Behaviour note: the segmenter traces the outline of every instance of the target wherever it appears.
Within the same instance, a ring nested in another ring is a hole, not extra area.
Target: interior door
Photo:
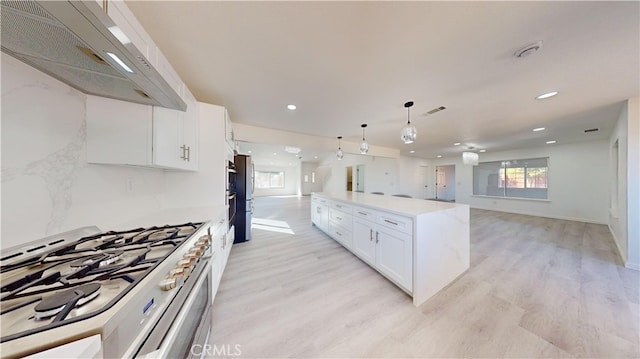
[[[446,172],[444,166],[437,166],[436,169],[436,191],[435,198],[438,199],[444,199],[446,196]]]
[[[364,192],[365,184],[364,176],[365,172],[365,166],[363,165],[357,165],[356,168],[356,191],[359,192]]]

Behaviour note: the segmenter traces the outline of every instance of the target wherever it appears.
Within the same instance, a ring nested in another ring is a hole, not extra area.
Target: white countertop
[[[191,222],[218,221],[224,219],[227,209],[224,204],[219,206],[195,207],[164,209],[144,216],[127,221],[116,226],[115,230],[127,230],[132,228],[143,227],[181,224]]]
[[[427,200],[410,198],[395,197],[390,195],[379,195],[357,192],[346,191],[344,192],[315,192],[311,194],[325,198],[338,200],[352,203],[356,205],[360,205],[397,213],[401,215],[412,216],[412,217],[427,213],[440,211],[468,205],[445,202]]]

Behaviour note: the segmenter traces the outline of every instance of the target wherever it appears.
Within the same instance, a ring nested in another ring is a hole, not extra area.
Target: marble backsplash
[[[118,166],[87,164],[85,153],[86,142],[85,95],[3,53],[1,60],[2,81],[1,136],[1,240],[2,248],[9,248],[28,241],[82,226],[95,225],[104,230],[131,217],[137,217],[161,207],[161,196],[165,173],[161,170]]]

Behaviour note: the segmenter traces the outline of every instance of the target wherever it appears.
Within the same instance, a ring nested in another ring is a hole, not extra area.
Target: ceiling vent
[[[590,128],[592,129],[588,129],[584,130],[584,133],[596,132],[599,131],[599,128]]]
[[[445,106],[442,106],[435,108],[423,114],[423,116],[433,115],[434,114],[441,111],[446,109],[446,107]]]
[[[528,45],[515,52],[514,55],[515,56],[519,58],[523,58],[532,54],[538,51],[542,46],[542,42],[541,40],[534,43]]]

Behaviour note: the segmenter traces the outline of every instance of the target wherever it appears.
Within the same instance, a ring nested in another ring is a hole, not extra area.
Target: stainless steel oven
[[[206,258],[204,263],[198,267],[197,272],[192,273],[193,279],[189,285],[182,288],[180,292],[174,299],[160,319],[155,327],[146,339],[136,356],[142,358],[200,358],[206,351],[212,323],[211,305],[212,299],[212,271],[211,264],[216,252]]]

